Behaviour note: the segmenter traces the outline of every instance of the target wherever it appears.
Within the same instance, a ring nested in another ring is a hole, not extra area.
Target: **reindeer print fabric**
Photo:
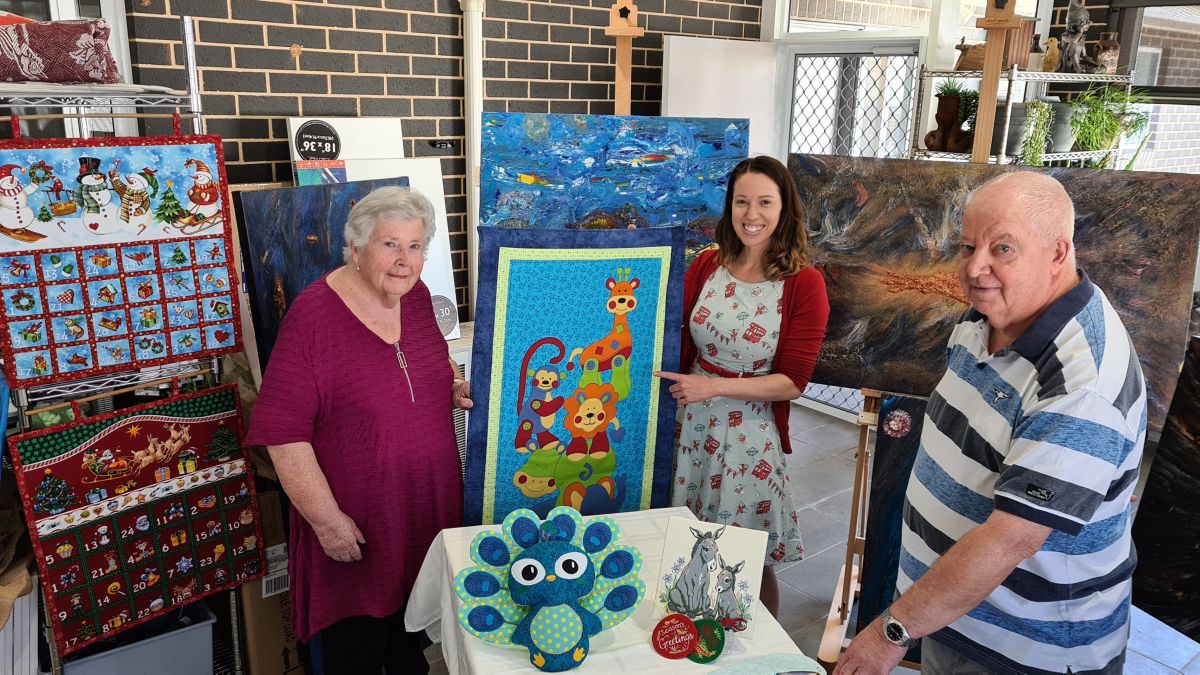
[[[59,653],[65,655],[197,599],[244,583],[265,571],[258,509],[249,457],[242,443],[241,413],[236,385],[227,385],[195,394],[176,396],[104,416],[8,438],[9,448]]]
[[[0,143],[0,319],[6,376],[13,387],[23,387],[237,351],[240,347],[240,316],[229,213],[224,198],[223,152],[216,136],[8,141]]]
[[[543,516],[556,506],[570,506],[588,516],[664,506],[667,502],[673,451],[674,400],[653,371],[674,368],[678,364],[684,246],[682,228],[598,231],[540,230],[482,227],[480,231],[480,274],[471,380],[475,404],[469,418],[464,517],[469,524],[496,523],[517,508],[527,508]]]
[[[767,566],[802,558],[803,549],[796,511],[790,495],[783,454],[770,403],[746,401],[719,397],[686,406],[679,412],[679,451],[675,459],[673,506],[685,506],[704,521],[768,532]],[[781,321],[783,281],[747,283],[736,280],[724,267],[718,267],[705,284],[687,325],[705,361],[728,371],[759,375],[770,374]],[[719,377],[700,368],[698,361],[690,374]]]

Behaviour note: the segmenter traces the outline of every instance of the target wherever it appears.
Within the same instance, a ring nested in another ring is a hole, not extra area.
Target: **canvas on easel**
[[[894,600],[901,547],[901,536],[907,485],[919,449],[926,403],[926,399],[898,394],[884,393],[880,402],[872,461],[864,547],[862,556],[855,629],[861,633]],[[908,649],[905,661],[920,663],[920,643]]]
[[[889,575],[887,559],[892,555],[899,556],[900,538],[900,516],[909,474],[919,443],[924,399],[863,388],[863,409],[858,418],[859,438],[856,452],[849,527],[844,562],[839,572],[817,657],[821,664],[831,671],[839,659],[861,590],[871,589],[866,611],[879,612],[891,602],[886,580]],[[876,464],[874,470],[890,473],[878,483],[881,496],[876,496],[872,483],[873,431],[885,437],[883,443],[884,465]],[[906,657],[919,658],[919,652],[914,647],[900,664],[917,669],[919,664]],[[869,515],[873,507],[885,512],[878,514],[875,528],[870,530]],[[896,567],[892,564],[890,571],[892,594],[895,587]],[[864,585],[864,573],[873,575]],[[892,515],[885,511],[889,508],[898,511]],[[873,565],[872,571],[868,573],[864,569]]]

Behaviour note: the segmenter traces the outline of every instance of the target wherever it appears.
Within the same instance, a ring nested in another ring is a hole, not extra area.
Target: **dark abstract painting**
[[[1132,533],[1138,553],[1138,565],[1134,574],[1134,598],[1139,607],[1193,639],[1200,640],[1200,567],[1197,561],[1197,544],[1200,540],[1200,337],[1193,337],[1137,512]]]
[[[952,327],[967,306],[955,273],[962,208],[970,190],[1012,168],[951,163],[803,155],[792,155],[788,164],[800,193],[817,263],[825,273],[831,309],[829,327],[812,382],[855,388],[868,387],[923,396],[931,393],[945,368],[945,345]],[[1044,170],[1063,183],[1076,205],[1075,241],[1079,264],[1105,293],[1120,314],[1138,352],[1149,389],[1149,430],[1161,430],[1185,347],[1197,248],[1200,175],[1053,168]]]
[[[894,601],[901,544],[901,530],[906,490],[913,465],[919,450],[926,399],[894,394],[884,393],[880,402],[879,419],[873,455],[866,534],[860,583],[860,593],[857,611],[857,631],[862,631]],[[920,663],[920,643],[909,649],[905,660]]]
[[[350,210],[357,201],[375,189],[388,186],[408,187],[407,177],[322,185],[236,192],[234,198],[242,240],[243,258],[248,271],[246,275],[260,363],[264,371],[283,317],[294,298],[313,281],[343,264],[344,228]]]

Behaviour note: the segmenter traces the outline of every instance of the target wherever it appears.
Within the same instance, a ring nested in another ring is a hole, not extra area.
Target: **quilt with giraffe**
[[[655,370],[678,371],[685,237],[682,227],[617,230],[547,230],[483,227],[479,228],[479,280],[471,378],[475,406],[470,413],[465,478],[465,517],[468,524],[496,524],[514,509],[529,508],[543,516],[556,506],[567,505],[587,515],[641,510],[667,505],[675,441],[675,404],[664,382],[653,376]]]

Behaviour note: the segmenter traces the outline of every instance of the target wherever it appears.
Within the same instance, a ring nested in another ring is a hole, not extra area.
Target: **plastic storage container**
[[[192,624],[106,651],[63,663],[63,675],[161,675],[168,672],[174,675],[213,675],[212,625],[216,617],[203,603],[194,603],[183,608],[183,615],[192,619]]]

